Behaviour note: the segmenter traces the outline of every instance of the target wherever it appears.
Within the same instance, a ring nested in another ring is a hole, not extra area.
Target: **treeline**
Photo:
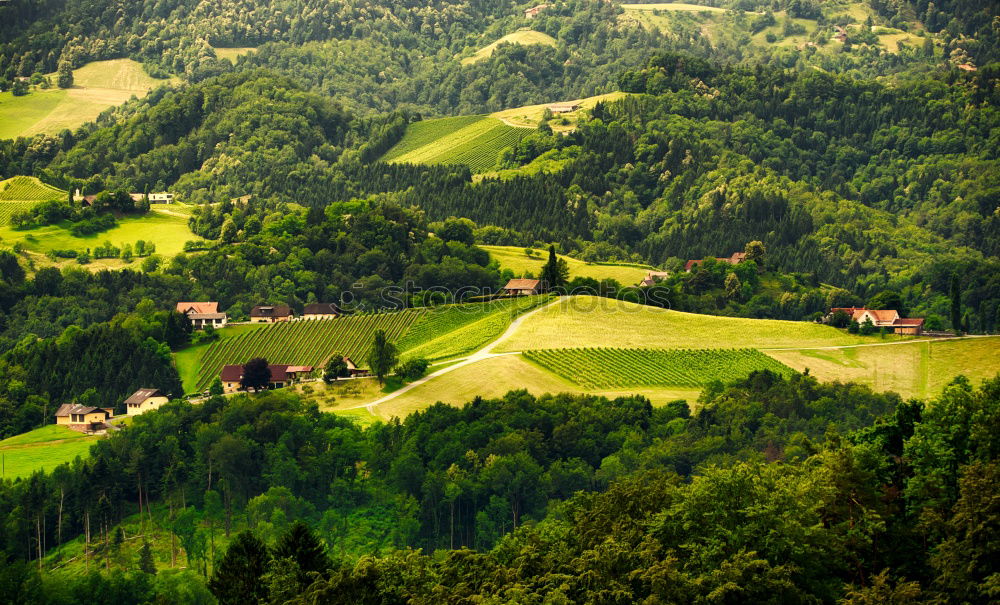
[[[990,599],[987,579],[996,572],[996,542],[981,537],[997,528],[996,513],[984,505],[997,486],[999,445],[993,430],[1000,404],[1000,378],[974,389],[960,377],[929,405],[854,385],[822,384],[807,376],[779,377],[763,371],[731,385],[709,387],[696,414],[682,401],[655,409],[642,397],[532,396],[521,390],[496,400],[476,400],[459,409],[439,404],[406,419],[362,430],[287,393],[210,399],[202,405],[172,404],[98,443],[88,460],[2,487],[7,554],[22,561],[38,557],[39,530],[49,548],[80,534],[86,516],[110,527],[145,503],[166,503],[175,510],[194,510],[196,540],[181,534],[189,564],[214,580],[208,585],[227,602],[388,602],[403,594],[437,602],[462,602],[480,595],[562,596],[568,601],[638,602],[645,599],[692,600],[712,593],[743,600],[832,601],[905,591],[909,598],[985,604]],[[304,521],[329,548],[271,574],[266,543],[277,541],[276,565],[292,533],[308,543],[292,520]],[[245,527],[266,541],[242,535],[233,541],[228,554],[210,557],[211,532],[234,532]],[[30,566],[12,566],[9,576],[31,576]],[[278,599],[292,577],[301,587]],[[306,572],[330,556],[317,577]]]

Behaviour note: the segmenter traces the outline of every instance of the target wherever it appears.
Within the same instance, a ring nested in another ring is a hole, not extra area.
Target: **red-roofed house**
[[[218,312],[218,302],[179,302],[175,304],[177,312],[184,314],[191,321],[192,325],[195,329],[203,329],[210,326],[214,328],[220,328],[225,326],[228,320],[227,314]]]
[[[513,296],[538,294],[540,290],[540,281],[535,279],[511,279],[504,287],[505,294]]]
[[[524,11],[525,17],[528,19],[533,19],[541,12],[549,6],[548,4],[539,4]]]
[[[831,308],[830,315],[840,311],[849,315],[853,321],[862,324],[868,319],[875,327],[882,328],[900,334],[918,335],[922,333],[924,318],[902,318],[896,309],[882,310],[868,309],[864,307],[848,307],[846,308]]]
[[[729,257],[716,257],[716,261],[722,263],[727,263],[733,265],[738,264],[746,259],[746,252],[735,252]],[[688,260],[685,265],[685,272],[691,272],[695,266],[700,265],[704,260]]]
[[[294,383],[303,376],[313,371],[313,366],[281,364],[268,364],[272,376],[267,387],[271,389],[284,387]],[[225,365],[220,373],[220,377],[225,393],[232,393],[241,389],[240,382],[243,376],[243,365]]]

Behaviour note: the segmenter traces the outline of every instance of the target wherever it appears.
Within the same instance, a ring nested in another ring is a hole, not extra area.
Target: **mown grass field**
[[[254,329],[245,329],[236,335],[218,340],[205,348],[197,364],[198,373],[195,379],[190,379],[190,360],[177,366],[189,373],[181,378],[188,385],[195,384],[194,393],[206,390],[225,364],[245,364],[250,358],[263,357],[272,363],[323,366],[331,355],[338,352],[348,356],[361,367],[367,367],[366,359],[376,330],[385,330],[390,341],[396,341],[424,311],[420,310],[406,310],[401,312],[362,314],[334,319],[275,323]]]
[[[433,309],[420,317],[397,344],[404,358],[425,358],[432,361],[450,358],[473,352],[499,338],[517,316],[551,300],[548,296],[531,296],[487,302],[445,306]]]
[[[227,59],[235,65],[239,56],[248,54],[256,50],[256,47],[231,47],[227,48],[219,47],[212,47],[218,59]]]
[[[560,254],[558,257],[566,261],[570,271],[570,277],[585,277],[601,280],[611,278],[626,286],[638,284],[652,268],[639,266],[604,264],[592,264]],[[491,259],[498,261],[502,267],[512,270],[516,275],[524,275],[530,273],[537,277],[548,258],[546,250],[536,250],[535,256],[531,257],[526,255],[523,247],[509,246],[497,246],[479,245],[489,252]]]
[[[78,456],[87,457],[90,447],[99,437],[84,435],[62,426],[48,425],[38,429],[0,441],[0,479],[14,479],[20,477],[26,477],[39,470],[49,471],[61,464],[72,461]]]
[[[614,397],[636,394],[646,396],[657,406],[683,398],[693,405],[701,390],[681,387],[648,386],[627,388],[587,389],[550,372],[518,355],[504,355],[489,358],[461,367],[442,375],[374,408],[375,415],[382,419],[397,417],[404,418],[412,412],[422,410],[437,402],[442,402],[451,405],[463,405],[478,396],[488,398],[499,397],[512,390],[524,389],[536,395],[547,393],[586,393]]]
[[[527,128],[536,128],[543,115],[545,110],[550,104],[558,102],[577,102],[581,107],[577,111],[556,115],[549,123],[554,132],[568,132],[575,129],[582,110],[591,110],[599,101],[612,102],[625,97],[629,93],[619,92],[613,92],[580,99],[554,99],[548,103],[520,107],[494,112],[490,116],[501,120],[509,125]],[[565,118],[566,124],[561,123]]]
[[[156,254],[171,256],[181,252],[185,241],[197,239],[188,227],[186,217],[156,212],[152,212],[142,217],[128,217],[119,219],[117,226],[107,231],[90,236],[80,237],[73,236],[69,230],[69,222],[26,230],[15,230],[8,224],[0,224],[0,240],[5,246],[21,241],[27,250],[43,254],[51,250],[83,250],[96,247],[108,241],[119,247],[126,243],[133,244],[138,240],[156,243]]]
[[[11,92],[0,93],[0,138],[13,138],[41,133],[54,134],[64,129],[74,129],[85,123],[93,120],[102,112],[110,107],[121,104],[133,96],[141,97],[157,86],[178,80],[157,80],[145,73],[140,63],[127,59],[116,59],[89,63],[74,71],[74,86],[69,89],[54,88],[47,90],[35,88],[27,95],[15,98]],[[55,74],[49,74],[50,79],[55,83]]]
[[[665,11],[702,12],[724,13],[725,9],[717,7],[683,3],[652,3],[648,4],[622,4],[621,7],[627,11],[631,10],[644,11],[652,11],[656,10]]]
[[[800,322],[722,317],[678,312],[609,299],[589,296],[566,297],[528,318],[510,338],[498,344],[496,352],[557,348],[603,347],[630,348],[755,348],[832,346],[882,342],[878,336],[863,337],[849,334],[845,331],[809,322]]]
[[[509,43],[524,45],[543,45],[555,47],[557,43],[556,39],[544,33],[531,30],[520,30],[507,35],[475,52],[472,56],[461,59],[463,65],[473,64],[488,58],[492,55],[500,44]]]
[[[511,127],[497,119],[486,116],[463,116],[454,118],[445,118],[421,121],[410,125],[402,140],[383,157],[388,161],[398,163],[433,164],[466,164],[475,172],[488,171],[496,165],[499,152],[504,148],[514,145],[531,130]]]
[[[625,388],[641,386],[671,386],[697,388],[716,380],[727,382],[743,378],[755,370],[768,370],[787,376],[793,373],[792,369],[755,349],[639,349],[588,348],[584,349],[546,349],[524,352],[525,358],[562,377],[589,389]]]
[[[935,397],[947,383],[960,373],[976,384],[1000,373],[1000,336],[989,337],[910,342],[881,346],[863,346],[833,349],[769,350],[766,354],[802,372],[808,367],[810,374],[821,380],[853,381],[868,385],[879,391],[894,391],[905,397]]]

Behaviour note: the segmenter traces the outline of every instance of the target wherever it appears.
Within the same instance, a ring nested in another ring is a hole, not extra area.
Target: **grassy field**
[[[82,250],[98,246],[108,241],[119,247],[126,243],[133,244],[138,240],[156,243],[156,254],[171,256],[182,252],[184,242],[196,238],[188,227],[186,217],[154,211],[142,217],[128,217],[119,219],[117,226],[107,231],[90,236],[80,237],[73,236],[69,230],[69,222],[26,230],[15,230],[8,224],[0,224],[0,243],[7,246],[21,241],[27,250],[44,254],[51,250]]]
[[[905,397],[932,397],[938,394],[944,385],[960,373],[975,383],[1000,374],[1000,336],[949,340],[910,342],[885,346],[864,346],[834,349],[767,350],[768,355],[800,371],[808,368],[811,374],[821,380],[853,381],[869,385],[879,391],[893,390]]]
[[[410,125],[404,138],[383,157],[388,161],[399,163],[432,164],[466,164],[476,172],[488,171],[496,165],[498,153],[504,148],[514,145],[531,130],[509,126],[498,119],[485,116],[462,116],[422,121]]]
[[[63,463],[71,461],[78,456],[86,457],[90,447],[98,438],[81,434],[62,426],[48,425],[38,429],[0,441],[0,479],[11,479],[30,476],[34,472],[41,470],[48,471]]]
[[[398,343],[403,358],[423,358],[430,360],[441,360],[470,353],[499,338],[517,316],[550,300],[549,296],[532,296],[481,303],[442,306],[422,315]]]
[[[361,314],[335,319],[275,323],[256,329],[247,329],[234,336],[220,339],[204,349],[196,365],[198,373],[195,379],[190,378],[191,363],[190,358],[178,363],[178,369],[189,373],[181,375],[185,385],[195,384],[194,392],[206,390],[225,364],[241,364],[255,357],[263,357],[272,363],[323,366],[332,353],[340,352],[350,357],[360,366],[366,366],[366,357],[376,330],[383,329],[391,341],[396,341],[424,311],[409,310],[393,313]]]
[[[746,348],[803,347],[847,345],[882,341],[878,336],[864,337],[849,334],[845,331],[809,322],[731,318],[678,312],[609,299],[589,296],[568,297],[528,318],[512,336],[498,345],[496,352],[552,348],[606,347],[629,348]]]
[[[188,346],[174,353],[175,365],[182,380],[182,385],[185,393],[197,393],[199,366],[202,357],[209,348],[216,344],[215,342],[206,342],[195,346]],[[242,324],[238,325],[231,325],[215,331],[220,341],[240,336],[247,332],[263,328],[266,324]]]
[[[716,7],[682,3],[652,3],[648,4],[621,4],[622,8],[626,10],[651,11],[657,10],[666,11],[699,12],[703,11],[717,13],[724,13],[725,9]]]
[[[754,349],[636,349],[589,348],[585,349],[547,349],[525,352],[525,358],[566,379],[589,389],[626,388],[641,386],[669,386],[699,388],[715,380],[729,382],[740,379],[757,370],[768,370],[785,375],[792,375],[791,368]]]
[[[212,47],[218,59],[227,59],[235,65],[239,56],[245,55],[256,50],[256,47],[232,47],[228,48]]]
[[[610,102],[626,97],[627,93],[619,92],[614,92],[586,98],[564,101],[577,103],[581,106],[580,110],[558,115],[548,123],[554,132],[567,132],[575,130],[581,111],[592,109],[599,101]],[[490,114],[491,117],[499,119],[508,125],[529,128],[536,128],[543,115],[545,109],[551,104],[563,100],[554,100],[550,103],[526,106],[504,110]],[[561,123],[562,119],[566,120],[566,124]]]
[[[599,264],[592,264],[562,255],[558,255],[568,263],[571,278],[579,276],[601,280],[611,278],[624,285],[636,285],[644,278],[651,267],[643,267],[627,265]],[[516,275],[523,275],[529,273],[537,277],[547,258],[547,252],[543,250],[538,251],[535,257],[528,257],[525,253],[523,247],[507,246],[491,246],[481,245],[480,247],[488,251],[492,260],[498,261],[501,267],[511,269]]]
[[[471,56],[460,60],[463,65],[473,64],[482,60],[489,58],[500,44],[507,43],[526,45],[545,45],[555,47],[557,44],[557,40],[544,33],[525,29],[507,35],[479,50]]]
[[[698,389],[671,387],[641,387],[622,389],[597,389],[589,390],[547,371],[519,355],[505,355],[490,358],[458,368],[423,384],[395,398],[375,407],[374,412],[379,418],[388,419],[397,416],[402,418],[415,411],[422,410],[439,401],[452,405],[461,405],[473,400],[477,395],[488,398],[501,396],[511,390],[525,389],[534,394],[553,393],[588,393],[613,397],[635,394],[645,395],[657,406],[682,398],[693,404],[699,393]]]
[[[140,63],[127,59],[115,59],[90,63],[74,71],[74,86],[69,89],[33,89],[27,96],[15,97],[9,92],[0,93],[0,138],[13,138],[41,133],[55,134],[64,129],[74,129],[85,123],[93,120],[102,112],[110,107],[121,104],[133,96],[141,97],[157,86],[178,80],[160,80],[152,78],[145,73]],[[55,80],[55,74],[49,74],[50,79]]]

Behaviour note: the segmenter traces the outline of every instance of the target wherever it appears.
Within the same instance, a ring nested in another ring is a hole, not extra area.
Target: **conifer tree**
[[[247,605],[263,602],[268,596],[267,586],[261,580],[268,570],[270,558],[266,545],[250,531],[244,531],[235,537],[209,582],[209,588],[218,600],[220,605]]]

